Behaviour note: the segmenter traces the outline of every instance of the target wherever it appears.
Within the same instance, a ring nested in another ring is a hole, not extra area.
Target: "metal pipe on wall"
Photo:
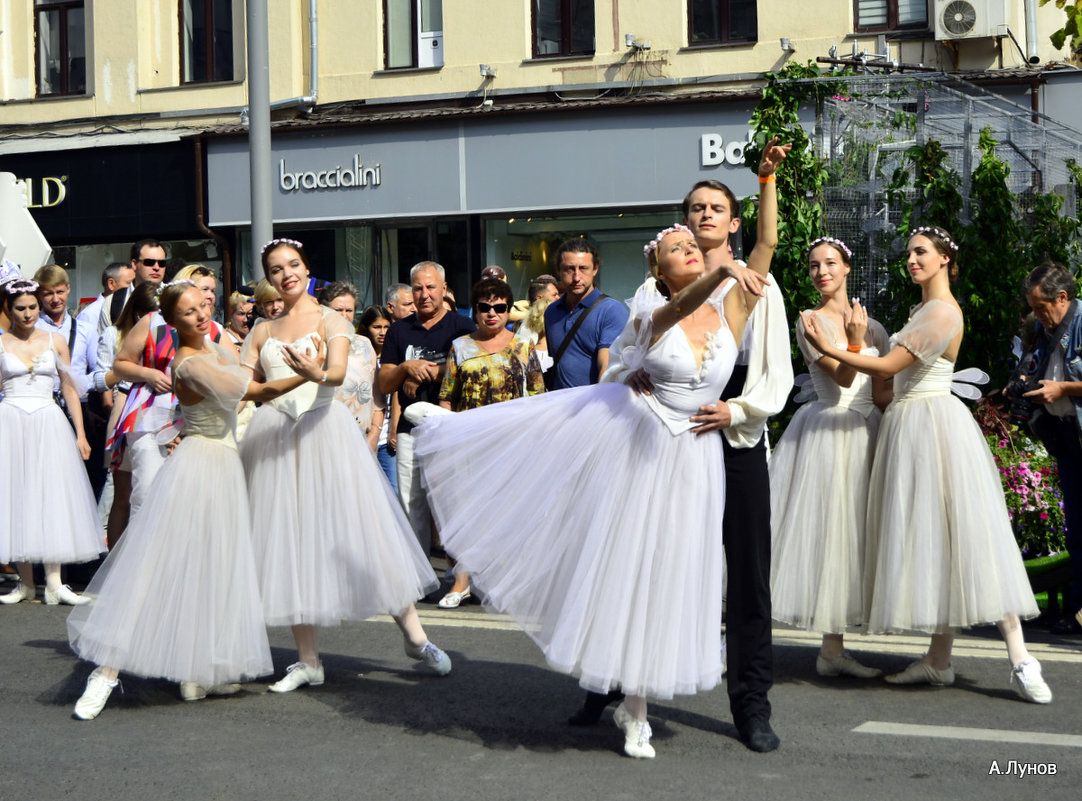
[[[269,33],[267,4],[263,2],[246,2],[248,83],[249,93],[249,162],[252,248],[253,253],[273,237],[273,215],[271,197],[271,163],[269,64]]]

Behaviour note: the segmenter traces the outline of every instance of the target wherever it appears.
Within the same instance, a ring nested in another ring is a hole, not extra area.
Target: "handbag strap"
[[[573,339],[579,328],[595,307],[596,307],[605,299],[610,296],[602,293],[580,316],[575,322],[561,343],[559,348],[553,357],[553,363],[549,368],[550,371],[555,369],[561,357]]]

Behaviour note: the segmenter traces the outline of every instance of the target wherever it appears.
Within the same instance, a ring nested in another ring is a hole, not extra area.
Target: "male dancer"
[[[691,420],[700,424],[695,433],[722,432],[726,472],[726,502],[723,531],[727,568],[726,613],[727,683],[731,712],[742,742],[751,750],[762,752],[774,751],[781,743],[770,724],[771,708],[767,695],[772,683],[772,656],[770,580],[770,505],[765,436],[767,418],[781,411],[794,384],[789,339],[782,294],[773,280],[751,314],[731,379],[716,404],[703,407]],[[697,182],[682,203],[684,222],[693,232],[705,255],[706,269],[714,269],[731,257],[730,236],[739,230],[738,203],[731,189],[716,180]],[[583,706],[569,721],[573,726],[594,724],[607,704],[621,696],[616,691],[608,696],[590,693]],[[773,248],[777,243],[776,215],[761,214],[756,247]],[[608,373],[605,380],[625,380],[641,391],[651,391],[643,372],[628,375]],[[763,153],[775,165],[789,151],[789,144],[779,148],[773,140]],[[759,180],[764,184],[773,181],[773,167],[766,170],[771,177]],[[771,230],[763,230],[767,219],[776,221]],[[612,346],[612,353],[621,353],[619,340]]]

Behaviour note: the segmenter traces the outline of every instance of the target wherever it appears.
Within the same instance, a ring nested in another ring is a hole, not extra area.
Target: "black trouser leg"
[[[743,730],[749,720],[756,718],[770,720],[771,708],[767,695],[772,683],[773,668],[771,623],[770,570],[770,516],[769,483],[765,446],[762,440],[753,448],[741,449],[733,448],[723,439],[726,471],[726,501],[723,525],[724,545],[727,565],[726,618],[727,669],[726,679],[732,716],[737,727]]]

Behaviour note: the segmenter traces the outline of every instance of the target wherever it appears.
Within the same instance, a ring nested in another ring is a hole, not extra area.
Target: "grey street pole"
[[[246,4],[249,107],[249,157],[251,201],[252,247],[254,252],[273,237],[273,217],[271,195],[271,161],[268,17],[266,0],[249,0]]]

